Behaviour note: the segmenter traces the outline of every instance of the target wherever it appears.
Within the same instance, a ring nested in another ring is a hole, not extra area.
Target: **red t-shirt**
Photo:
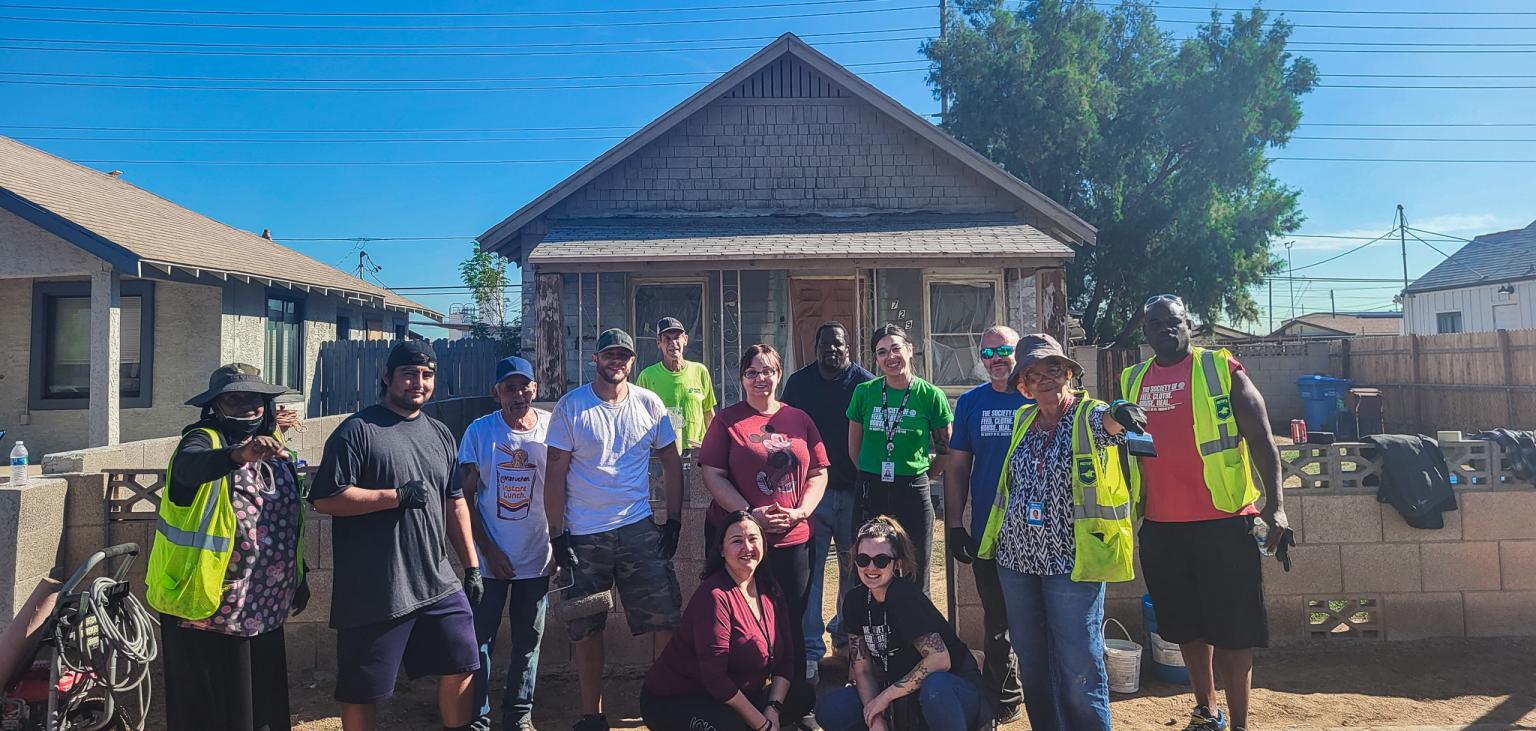
[[[1204,478],[1203,463],[1194,435],[1194,418],[1190,396],[1190,381],[1194,359],[1192,355],[1177,365],[1165,367],[1152,363],[1142,381],[1138,402],[1148,415],[1147,431],[1154,437],[1158,457],[1140,459],[1146,503],[1146,519],[1158,522],[1191,522],[1226,518],[1234,515],[1218,510],[1214,505]],[[1241,515],[1258,514],[1252,504],[1236,513]],[[1230,362],[1233,373],[1243,368],[1234,357]]]
[[[762,414],[744,401],[722,409],[712,421],[699,450],[699,463],[705,466],[726,470],[733,485],[753,509],[775,503],[785,507],[799,507],[805,491],[806,476],[811,470],[827,468],[829,462],[819,432],[809,415],[799,409],[784,404],[772,415]],[[764,536],[772,548],[799,545],[810,539],[810,521],[802,521],[785,534]],[[723,508],[712,502],[706,517],[712,525],[722,525],[727,514]]]

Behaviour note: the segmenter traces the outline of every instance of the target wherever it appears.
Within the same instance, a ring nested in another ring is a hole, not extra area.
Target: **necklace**
[[[889,671],[889,659],[891,652],[889,644],[889,632],[886,626],[887,614],[882,603],[881,608],[881,618],[878,624],[874,621],[873,612],[876,603],[872,591],[866,587],[866,626],[870,633],[877,636],[866,635],[865,644],[873,657],[879,661],[882,671],[882,675],[887,675]]]

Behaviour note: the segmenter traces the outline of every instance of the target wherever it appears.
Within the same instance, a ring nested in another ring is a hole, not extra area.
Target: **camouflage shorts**
[[[573,600],[607,591],[616,584],[630,631],[635,635],[676,628],[681,622],[681,601],[680,590],[671,561],[659,557],[660,529],[650,518],[614,529],[590,535],[572,536],[571,542],[578,559],[572,588],[567,591],[567,599]],[[607,613],[574,619],[567,623],[569,640],[578,641],[602,631],[606,627]]]

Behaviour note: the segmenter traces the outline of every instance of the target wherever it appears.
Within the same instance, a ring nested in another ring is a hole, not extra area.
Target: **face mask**
[[[226,416],[220,416],[221,428],[231,437],[245,438],[253,436],[261,427],[265,415],[248,418],[238,418]]]

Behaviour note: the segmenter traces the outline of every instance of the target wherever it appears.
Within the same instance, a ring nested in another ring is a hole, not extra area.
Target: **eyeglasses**
[[[880,569],[888,568],[895,560],[894,556],[887,554],[878,554],[873,556],[866,554],[860,553],[855,556],[855,564],[861,568],[866,568],[871,564]]]
[[[778,370],[773,368],[759,370],[747,370],[742,373],[742,379],[750,381],[762,378],[772,378],[778,374]]]
[[[1148,310],[1157,304],[1162,302],[1166,302],[1183,307],[1185,302],[1178,295],[1172,294],[1155,295],[1147,299],[1143,307],[1144,311]]]
[[[1022,376],[1025,383],[1031,385],[1047,378],[1058,382],[1065,377],[1068,370],[1067,366],[1060,363],[1053,363],[1042,370],[1030,371],[1026,371]]]
[[[1010,357],[1015,351],[1014,346],[1004,345],[993,348],[986,347],[979,349],[978,353],[982,359],[990,359],[994,357]]]

